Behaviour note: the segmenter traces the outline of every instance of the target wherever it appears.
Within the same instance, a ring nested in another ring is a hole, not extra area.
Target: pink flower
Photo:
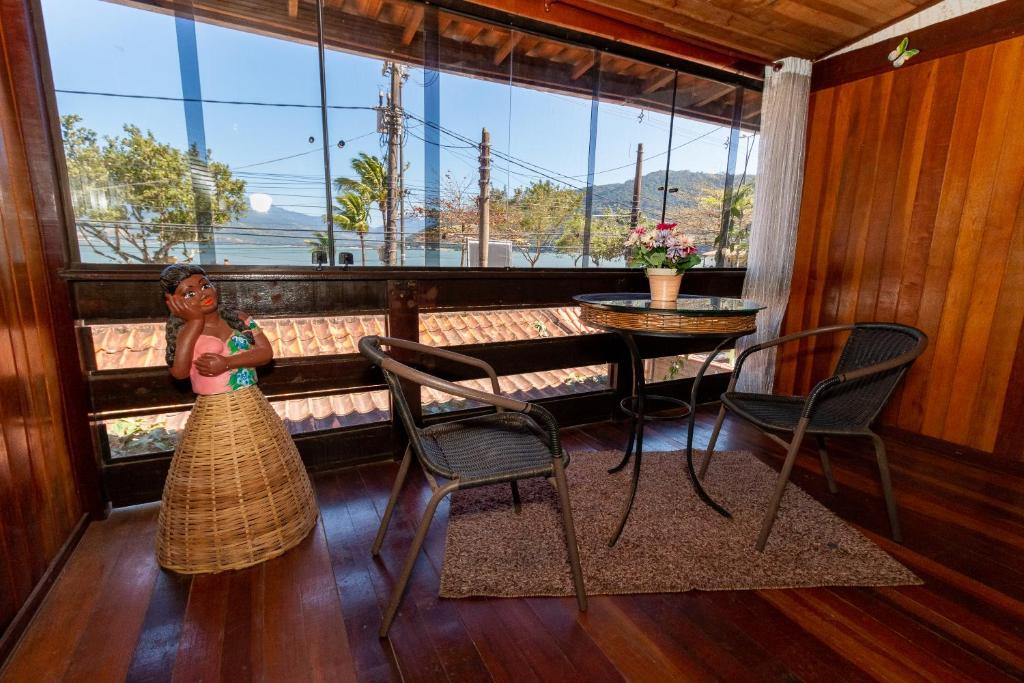
[[[660,231],[671,230],[677,226],[677,223],[661,223],[656,226],[656,229]]]

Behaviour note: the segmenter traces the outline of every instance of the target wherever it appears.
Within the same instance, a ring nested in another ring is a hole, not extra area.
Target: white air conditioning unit
[[[488,248],[488,267],[511,267],[512,263],[512,243],[509,241],[489,241]],[[479,267],[480,263],[479,240],[467,239],[468,259],[468,263],[469,267]]]

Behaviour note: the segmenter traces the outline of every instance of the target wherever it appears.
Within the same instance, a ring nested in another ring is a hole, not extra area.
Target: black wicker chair
[[[558,495],[570,563],[579,609],[585,611],[587,603],[564,469],[569,459],[561,450],[558,424],[550,413],[538,405],[512,399],[500,394],[497,376],[492,367],[480,359],[403,340],[368,335],[359,341],[360,352],[381,368],[392,393],[394,409],[398,411],[410,438],[372,549],[373,555],[378,555],[414,453],[433,491],[385,613],[379,635],[385,637],[395,616],[417,557],[438,505],[443,498],[455,490],[502,483],[510,483],[513,506],[517,513],[520,507],[517,481],[537,477],[551,478]],[[495,413],[420,428],[415,422],[403,392],[400,379],[453,395],[489,404],[497,408]],[[402,364],[380,349],[382,345],[469,365],[483,370],[490,379],[493,393],[479,391],[449,382]],[[448,480],[440,485],[436,477]]]
[[[912,327],[886,323],[859,323],[818,328],[790,335],[748,348],[737,359],[730,384],[721,398],[722,403],[699,474],[702,479],[706,472],[727,410],[758,426],[768,436],[788,450],[755,547],[762,552],[775,520],[780,502],[804,437],[810,435],[816,436],[822,468],[831,493],[837,492],[824,440],[829,436],[859,436],[871,438],[874,445],[893,538],[898,542],[902,540],[883,440],[869,428],[890,397],[895,387],[912,363],[923,351],[927,343],[926,334]],[[734,392],[744,361],[753,353],[791,341],[817,335],[850,331],[833,375],[817,384],[807,397],[798,397]],[[777,436],[777,432],[793,434],[789,443]]]

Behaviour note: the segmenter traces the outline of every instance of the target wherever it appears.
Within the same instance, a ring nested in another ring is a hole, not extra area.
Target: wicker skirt
[[[318,512],[311,486],[290,434],[256,385],[241,390],[198,397],[174,455],[164,489],[159,518],[157,559],[164,568],[187,574],[214,572],[248,567],[281,554],[300,542],[315,525]]]

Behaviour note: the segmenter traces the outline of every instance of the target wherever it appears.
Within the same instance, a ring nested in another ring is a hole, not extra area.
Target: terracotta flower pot
[[[665,268],[647,268],[646,272],[649,282],[652,302],[675,302],[678,296],[682,278],[682,274],[677,274],[675,269]]]

